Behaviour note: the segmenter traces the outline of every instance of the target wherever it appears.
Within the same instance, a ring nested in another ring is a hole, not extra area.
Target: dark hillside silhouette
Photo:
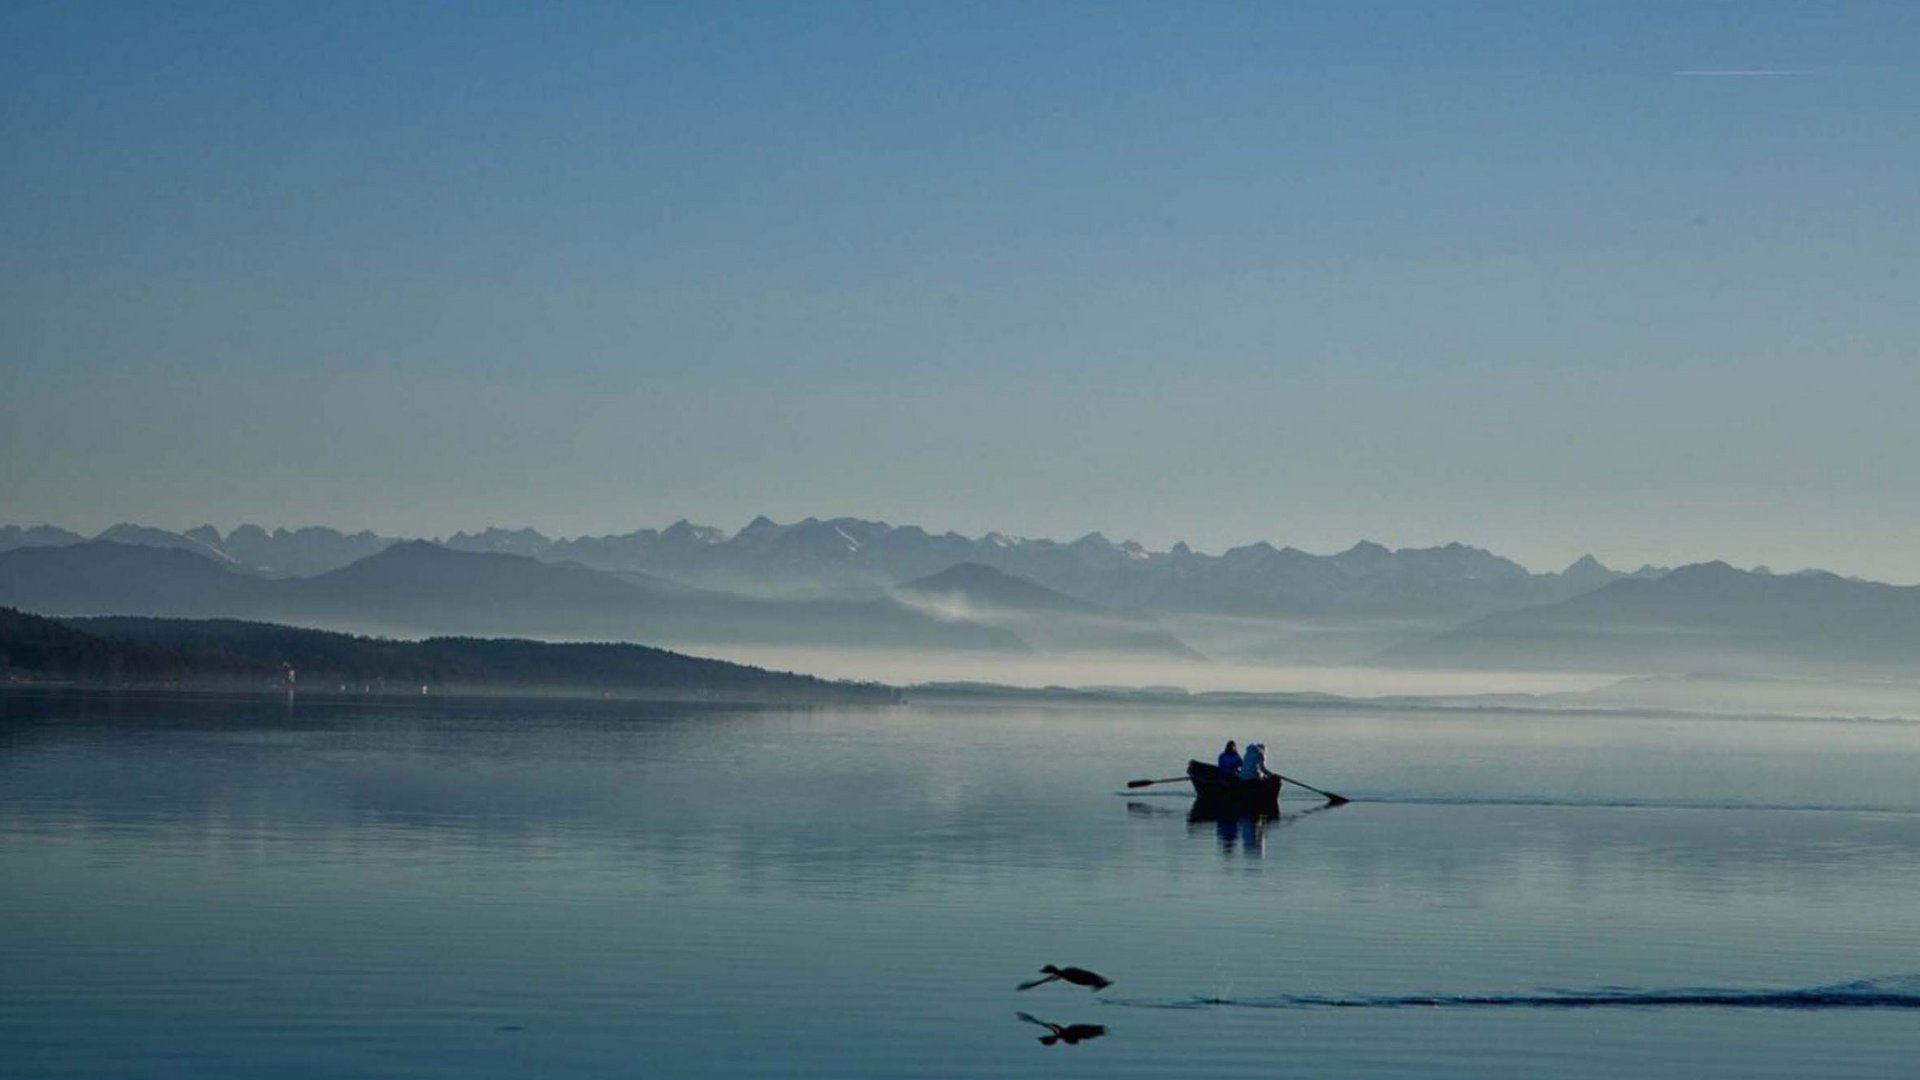
[[[884,704],[898,700],[897,691],[877,685],[834,682],[628,644],[551,644],[513,639],[435,638],[417,642],[387,640],[245,621],[102,617],[57,621],[0,607],[0,680],[65,682],[99,686],[267,690],[294,686],[307,692],[419,692],[422,686],[435,693],[521,692],[578,695],[657,696],[768,702]]]

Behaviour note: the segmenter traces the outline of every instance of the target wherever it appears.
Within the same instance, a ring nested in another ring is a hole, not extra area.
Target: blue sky
[[[0,520],[70,524],[325,523],[411,534],[526,522],[563,534],[843,513],[962,530],[1186,540],[1207,551],[1260,538],[1327,551],[1366,537],[1400,547],[1463,539],[1547,568],[1589,551],[1616,565],[1714,558],[1920,581],[1919,357],[1920,6],[1908,4],[893,4],[867,5],[19,4],[0,11]]]

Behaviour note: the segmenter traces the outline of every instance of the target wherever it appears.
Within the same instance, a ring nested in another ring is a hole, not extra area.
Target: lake
[[[0,1074],[12,1078],[799,1076],[1885,1077],[1909,1074],[1920,1044],[1920,726],[1897,722],[1497,713],[953,706],[801,711],[619,703],[225,700],[0,692]],[[1275,823],[1190,821],[1180,785],[1126,791],[1127,779],[1172,776],[1228,738],[1265,740],[1277,769],[1356,800],[1333,810],[1291,788]],[[1100,994],[1058,983],[1016,992],[1045,963],[1082,965],[1115,980]]]

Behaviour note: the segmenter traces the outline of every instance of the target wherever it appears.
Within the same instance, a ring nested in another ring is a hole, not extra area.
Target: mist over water
[[[713,645],[695,649],[702,654],[775,669],[814,672],[833,678],[880,681],[895,685],[956,682],[995,684],[1025,688],[1155,688],[1259,694],[1325,694],[1354,698],[1430,698],[1433,705],[1612,711],[1639,710],[1816,717],[1861,717],[1920,720],[1920,682],[1891,679],[1754,678],[1706,674],[1683,677],[1656,677],[1588,672],[1499,671],[1147,659],[1136,656],[1056,658],[900,650],[862,650],[775,646]]]
[[[1190,691],[1307,692],[1366,697],[1404,694],[1550,693],[1591,689],[1612,682],[1614,677],[1589,673],[1493,672],[1395,669],[1353,666],[1265,665],[1135,657],[1028,657],[900,650],[852,650],[778,646],[725,645],[700,648],[700,653],[779,670],[808,671],[836,678],[873,679],[898,685],[944,681],[970,681],[1026,687],[1064,686],[1069,687],[1180,687]]]

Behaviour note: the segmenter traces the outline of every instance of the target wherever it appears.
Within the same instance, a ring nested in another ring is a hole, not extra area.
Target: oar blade
[[[1346,804],[1351,800],[1331,792],[1304,783],[1282,774],[1273,773],[1284,782],[1321,796],[1325,797],[1328,801],[1327,805],[1334,806]]]

